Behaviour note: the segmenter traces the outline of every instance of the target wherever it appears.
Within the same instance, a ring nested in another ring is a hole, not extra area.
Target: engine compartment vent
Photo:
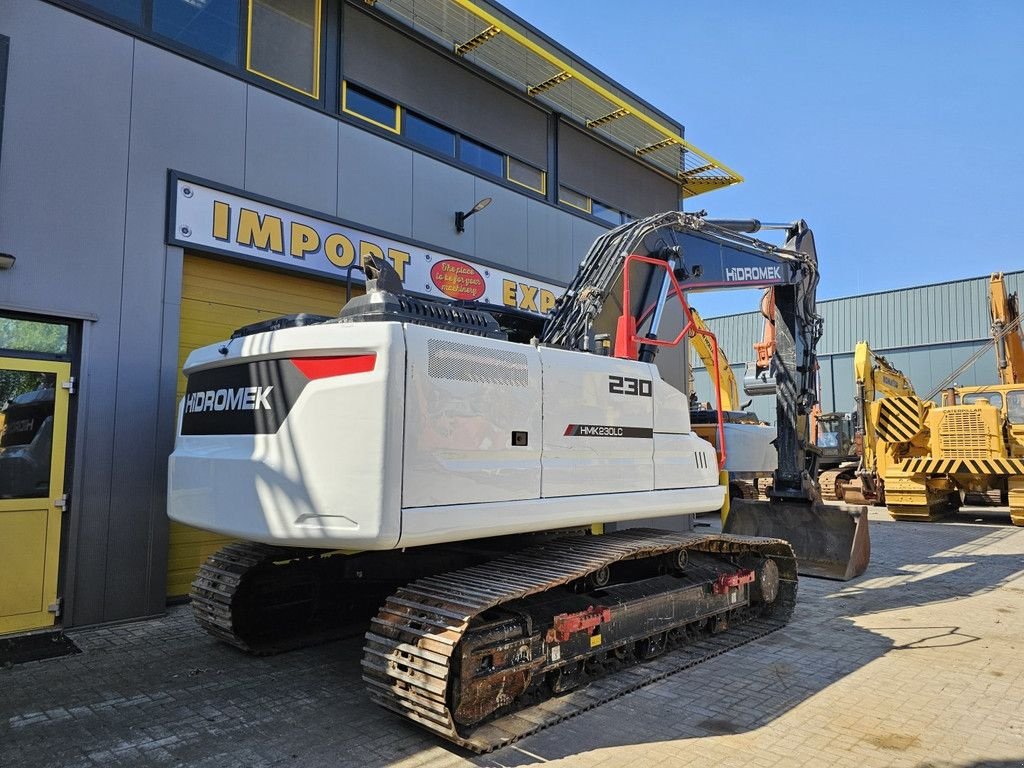
[[[493,316],[483,311],[445,304],[404,294],[397,294],[386,291],[377,290],[354,298],[344,306],[338,320],[344,323],[394,321],[426,326],[495,339],[507,340],[507,335],[501,328]]]
[[[427,343],[428,349],[428,377],[504,386],[529,387],[529,369],[527,355],[510,350],[497,350],[440,339],[429,339]]]

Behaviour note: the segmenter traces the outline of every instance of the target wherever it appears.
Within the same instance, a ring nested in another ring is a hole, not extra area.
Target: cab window
[[[1007,419],[1012,424],[1024,424],[1024,390],[1018,390],[1007,393]]]
[[[985,400],[997,409],[1001,409],[1003,403],[1001,394],[997,392],[989,392],[985,393],[975,393],[964,395],[961,402],[965,405],[977,403],[978,401]]]

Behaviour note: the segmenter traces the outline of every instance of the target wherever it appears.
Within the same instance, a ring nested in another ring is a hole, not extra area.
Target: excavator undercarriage
[[[496,749],[566,717],[779,628],[788,621],[796,596],[796,564],[789,545],[779,540],[669,533],[655,530],[633,529],[601,536],[564,538],[476,567],[413,581],[386,601],[366,636],[362,671],[372,700],[477,753]],[[635,666],[679,648],[656,667]],[[579,698],[562,696],[591,683]]]

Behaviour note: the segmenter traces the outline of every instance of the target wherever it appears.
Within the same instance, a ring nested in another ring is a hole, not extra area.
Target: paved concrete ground
[[[251,659],[204,636],[193,626],[187,607],[173,608],[164,619],[71,633],[83,654],[0,670],[0,767],[161,765],[174,766],[522,766],[549,762],[561,766],[792,766],[1024,766],[1024,530],[990,523],[895,524],[872,512],[873,560],[868,575],[848,584],[803,580],[795,617],[786,629],[626,696],[486,757],[472,757],[372,706],[363,693],[358,672],[360,642],[357,638],[268,659]]]

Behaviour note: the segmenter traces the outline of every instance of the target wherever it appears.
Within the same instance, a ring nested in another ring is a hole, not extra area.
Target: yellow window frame
[[[530,164],[507,155],[505,157],[505,175],[507,180],[512,183],[538,193],[542,195],[546,194],[546,190],[547,174],[545,170],[535,167]],[[535,187],[512,178],[511,173],[511,164],[513,160],[535,170],[540,173],[541,181],[540,188]]]
[[[357,111],[350,109],[347,104],[348,82],[344,80],[342,82],[342,109],[343,113],[351,115],[364,121],[390,132],[401,135],[401,116],[402,110],[401,105],[395,103],[395,120],[393,125],[386,124],[373,119]]]
[[[561,189],[559,191],[559,203],[566,205],[575,209],[580,210],[588,214],[592,214],[592,198],[583,194],[583,193],[576,192],[576,193],[587,200],[587,207],[582,207],[562,198]],[[565,187],[567,189],[574,192],[571,188]]]
[[[248,0],[247,4],[248,10],[246,48],[246,70],[288,89],[315,99],[320,97],[320,72],[322,21],[322,0],[316,0],[314,32],[313,73],[313,80],[314,86],[312,92],[307,91],[260,71],[252,66],[251,60],[252,44],[252,25],[254,0]]]

